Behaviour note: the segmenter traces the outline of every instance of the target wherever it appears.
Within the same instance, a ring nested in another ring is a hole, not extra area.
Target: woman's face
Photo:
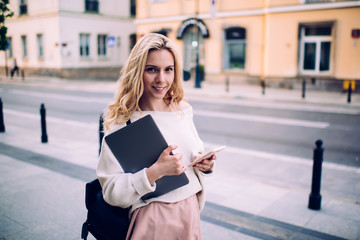
[[[166,94],[169,90],[174,80],[175,72],[175,67],[174,58],[171,52],[165,49],[159,50],[154,50],[149,53],[147,59],[143,76],[144,86],[144,90],[142,100],[149,101],[153,101],[162,100]]]

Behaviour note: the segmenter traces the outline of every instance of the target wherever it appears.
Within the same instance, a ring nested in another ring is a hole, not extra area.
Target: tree
[[[5,68],[6,74],[8,77],[7,59],[7,55],[6,51],[8,47],[8,40],[6,35],[7,33],[7,29],[8,29],[5,25],[5,20],[6,18],[10,18],[15,14],[8,8],[9,0],[0,0],[0,51],[5,51]]]

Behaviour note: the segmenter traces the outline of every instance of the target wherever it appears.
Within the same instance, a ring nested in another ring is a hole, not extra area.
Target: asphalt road
[[[360,139],[360,115],[331,112],[311,111],[304,111],[297,109],[278,109],[276,105],[265,108],[255,103],[249,106],[229,104],[224,101],[219,102],[215,100],[211,102],[198,99],[194,100],[190,99],[195,113],[194,119],[200,136],[205,143],[216,145],[226,145],[240,149],[244,149],[267,154],[277,154],[311,160],[316,139],[322,139],[324,143],[324,161],[349,166],[360,167],[360,149],[359,145]],[[29,85],[0,83],[0,96],[3,102],[5,114],[10,112],[14,114],[39,114],[40,104],[44,103],[47,110],[47,116],[55,119],[96,125],[101,113],[112,99],[113,94],[109,92],[90,92],[77,89],[55,88],[45,85]]]

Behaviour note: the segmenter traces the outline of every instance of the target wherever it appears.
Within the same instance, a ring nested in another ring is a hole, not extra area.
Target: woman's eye
[[[166,71],[171,72],[169,71],[173,71],[173,68],[167,68]]]
[[[155,68],[147,68],[146,71],[150,72],[154,72],[155,70]]]

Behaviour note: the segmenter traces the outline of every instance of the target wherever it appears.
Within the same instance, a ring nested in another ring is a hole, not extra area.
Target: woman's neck
[[[172,110],[170,102],[165,100],[161,100],[154,102],[153,100],[152,102],[146,101],[141,101],[140,99],[139,105],[141,110],[144,111],[152,111],[167,112],[171,112]]]

